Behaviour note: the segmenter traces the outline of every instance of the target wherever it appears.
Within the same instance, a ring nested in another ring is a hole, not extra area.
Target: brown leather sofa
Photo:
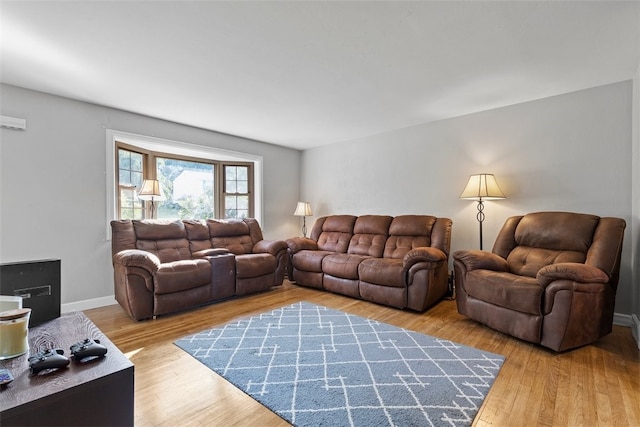
[[[288,278],[300,285],[321,289],[401,309],[407,308],[422,312],[442,298],[448,290],[448,262],[452,223],[450,219],[424,215],[405,215],[396,217],[377,215],[354,216],[350,215],[334,215],[319,218],[313,225],[309,238],[298,237],[287,240],[289,255]]]
[[[140,320],[175,312],[236,296],[257,292],[282,284],[286,270],[287,246],[285,241],[264,240],[258,222],[254,219],[221,221],[209,220],[202,222],[187,220],[132,220],[112,221],[112,255],[116,299],[133,319]]]
[[[508,218],[498,235],[492,251],[466,250],[454,252],[454,260],[456,297],[458,312],[497,330],[521,339],[559,351],[586,345],[610,333],[612,329],[616,289],[618,282],[625,221],[618,218],[603,218],[593,215],[565,212],[539,212]]]

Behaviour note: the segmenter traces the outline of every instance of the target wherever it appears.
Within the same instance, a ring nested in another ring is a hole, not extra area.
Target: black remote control
[[[57,369],[64,368],[69,365],[70,362],[68,358],[64,356],[64,351],[61,349],[49,349],[40,352],[28,359],[31,373],[32,375],[36,375],[42,371],[52,369]]]
[[[73,345],[70,347],[71,353],[75,361],[80,362],[86,359],[91,358],[98,358],[103,357],[107,354],[107,349],[105,346],[101,345],[99,340],[94,340],[87,338],[86,339]]]

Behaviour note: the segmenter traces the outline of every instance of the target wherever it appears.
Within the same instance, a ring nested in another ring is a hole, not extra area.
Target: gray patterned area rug
[[[306,302],[301,302],[268,312],[245,318],[180,339],[174,343],[287,421],[297,426],[427,426],[470,425],[478,411],[504,361],[505,357]]]

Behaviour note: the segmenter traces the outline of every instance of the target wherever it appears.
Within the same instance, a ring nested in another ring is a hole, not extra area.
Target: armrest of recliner
[[[137,267],[142,268],[148,271],[152,274],[156,272],[159,268],[161,263],[157,256],[149,252],[136,249],[127,249],[129,250],[124,250],[117,253],[113,256],[113,262],[128,267]]]
[[[510,270],[506,260],[498,255],[490,252],[479,250],[461,250],[454,253],[454,260],[461,262],[465,267],[466,271],[470,271],[479,269],[483,269],[495,271],[501,271],[505,272]]]
[[[210,256],[225,255],[231,252],[227,249],[223,248],[208,248],[203,250],[197,251],[192,253],[192,258],[205,258]]]
[[[445,253],[441,250],[437,248],[431,247],[419,247],[411,250],[404,256],[403,261],[403,266],[406,270],[418,263],[435,263],[446,262],[447,258]]]
[[[600,316],[602,297],[606,290],[609,278],[605,272],[594,266],[578,263],[559,263],[542,267],[537,274],[538,283],[544,291],[544,300],[543,313],[547,315],[553,312],[564,313],[561,317],[573,312]],[[575,296],[567,297],[566,291]],[[582,322],[585,320],[581,317],[577,322]],[[550,322],[545,319],[545,323]]]
[[[261,240],[256,243],[253,248],[253,253],[268,253],[276,257],[280,252],[287,250],[287,244],[285,241],[277,240]]]
[[[557,280],[568,280],[580,283],[599,283],[606,284],[609,280],[608,275],[600,269],[594,266],[578,263],[558,263],[545,266],[538,271],[536,278],[541,287],[545,288],[551,283]]]
[[[286,243],[291,254],[294,254],[302,250],[318,250],[317,242],[311,239],[302,237],[296,237],[287,240]]]

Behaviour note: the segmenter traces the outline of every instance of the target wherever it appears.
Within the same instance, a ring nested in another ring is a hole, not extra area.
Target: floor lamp
[[[164,200],[159,181],[155,179],[145,179],[139,192],[137,197],[141,200],[151,202],[151,208],[150,217],[155,219],[155,201],[159,201]]]
[[[304,202],[298,201],[296,209],[293,215],[296,216],[302,216],[303,220],[303,224],[302,229],[303,237],[306,237],[307,228],[306,227],[306,222],[305,217],[307,216],[311,216],[312,214],[311,208],[309,202]]]
[[[493,174],[476,174],[470,176],[467,184],[459,199],[473,200],[477,201],[477,208],[478,212],[476,216],[479,223],[480,249],[481,251],[483,248],[483,232],[482,225],[485,218],[484,211],[484,200],[494,200],[505,199],[506,197],[499,187]]]

